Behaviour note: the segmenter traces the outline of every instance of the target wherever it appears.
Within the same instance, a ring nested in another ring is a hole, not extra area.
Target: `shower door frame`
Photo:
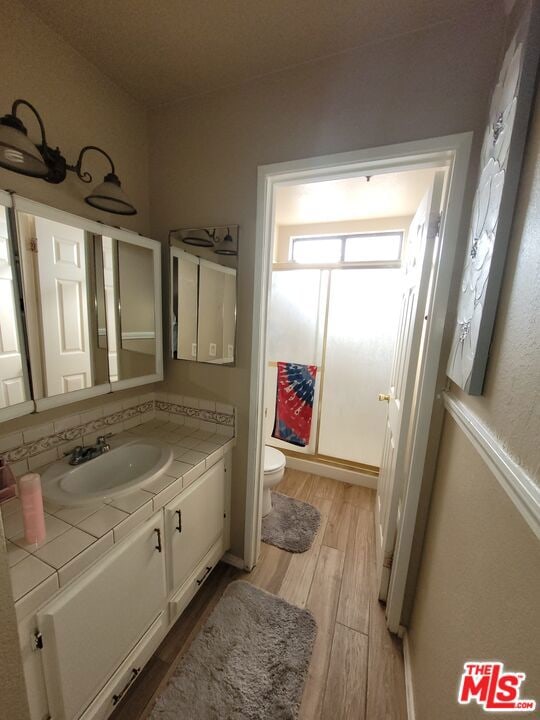
[[[260,277],[254,288],[249,421],[244,548],[244,567],[250,570],[256,565],[260,551],[262,510],[262,463],[264,444],[264,383],[266,368],[266,333],[269,302],[275,208],[275,191],[278,186],[342,179],[367,174],[394,172],[445,166],[449,168],[446,201],[440,234],[440,249],[431,309],[426,325],[426,338],[419,408],[413,427],[412,455],[409,466],[413,471],[407,479],[386,609],[388,628],[393,632],[401,631],[401,616],[421,494],[428,492],[433,476],[433,456],[437,453],[444,411],[441,395],[446,383],[444,357],[441,363],[443,341],[449,340],[444,331],[449,301],[453,268],[459,235],[472,140],[472,132],[458,134],[262,166],[258,168],[257,218],[254,267],[260,270]],[[419,525],[425,525],[426,516],[424,512]]]

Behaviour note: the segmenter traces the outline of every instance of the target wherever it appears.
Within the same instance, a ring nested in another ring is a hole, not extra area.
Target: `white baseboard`
[[[228,552],[227,552],[222,556],[222,561],[234,567],[239,569],[244,570],[245,564],[243,559]]]
[[[405,679],[406,699],[407,711],[407,716],[408,720],[415,720],[415,712],[414,697],[412,675],[412,670],[410,662],[410,656],[408,640],[408,636],[406,632],[404,633],[403,640],[404,669]]]
[[[364,474],[360,472],[329,465],[308,459],[286,456],[286,467],[314,474],[355,485],[376,489],[377,485],[377,478]]]

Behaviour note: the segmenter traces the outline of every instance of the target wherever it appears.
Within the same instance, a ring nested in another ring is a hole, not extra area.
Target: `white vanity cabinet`
[[[231,454],[230,450],[173,499],[118,542],[80,575],[62,588],[37,611],[19,620],[19,632],[32,720],[106,720],[110,715],[156,650],[170,628],[203,584],[212,569],[229,548]]]
[[[199,564],[217,541],[223,538],[226,512],[225,501],[226,497],[225,462],[221,459],[192,484],[187,490],[165,507],[165,529],[169,590],[172,594],[181,588],[192,573],[197,570]],[[200,584],[204,580],[204,569]]]
[[[42,658],[46,681],[50,715],[55,720],[71,720],[79,716],[150,628],[155,624],[166,605],[166,588],[163,525],[163,517],[160,511],[131,535],[128,541],[121,543],[48,604],[38,613],[37,624],[41,634]]]

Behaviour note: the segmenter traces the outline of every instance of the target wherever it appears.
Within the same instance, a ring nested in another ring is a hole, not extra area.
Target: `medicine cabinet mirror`
[[[14,196],[23,279],[24,299],[34,400],[38,410],[109,392],[163,379],[161,319],[160,244],[131,232],[106,226]]]
[[[238,225],[220,227],[176,230],[170,232],[170,324],[171,354],[174,359],[225,365],[235,364],[237,289]]]
[[[27,358],[20,298],[20,288],[16,258],[17,248],[14,240],[12,218],[9,210],[12,205],[11,196],[7,193],[0,191],[0,422],[32,412],[34,407],[31,397],[27,367]]]

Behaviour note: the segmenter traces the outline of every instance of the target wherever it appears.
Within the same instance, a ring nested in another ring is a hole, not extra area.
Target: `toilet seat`
[[[284,454],[276,448],[269,446],[265,446],[264,457],[264,474],[275,472],[285,467],[286,459]]]

